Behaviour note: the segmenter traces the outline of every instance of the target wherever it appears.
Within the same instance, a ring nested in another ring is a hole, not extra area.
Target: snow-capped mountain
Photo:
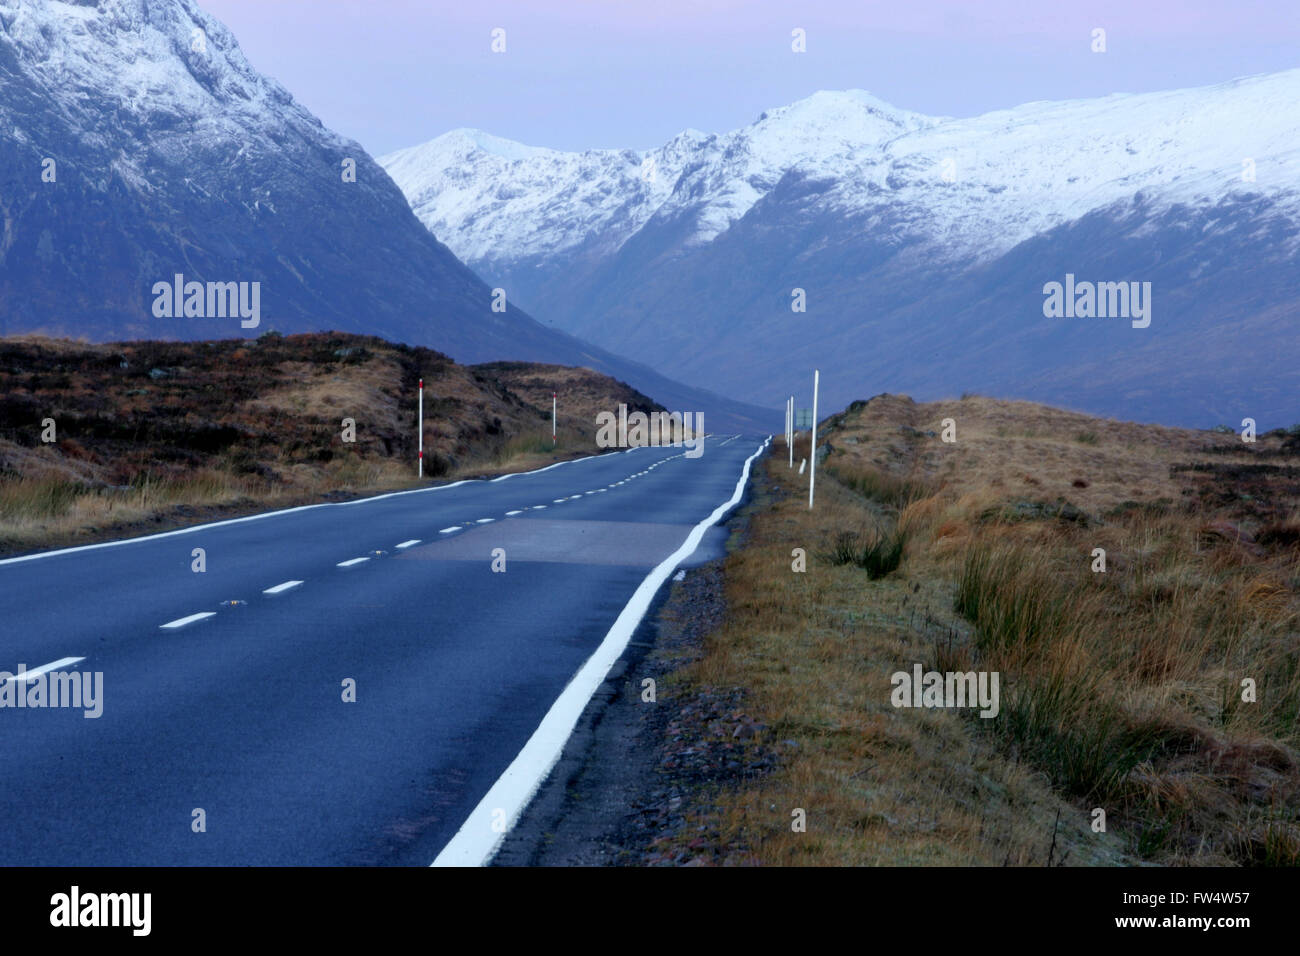
[[[569,153],[523,146],[476,131],[459,130],[380,159],[426,225],[491,283],[508,287],[524,307],[572,332],[676,374],[708,375],[716,388],[753,402],[805,388],[806,369],[820,365],[833,403],[889,389],[933,395],[965,387],[1070,403],[1103,413],[1202,424],[1238,413],[1299,419],[1296,261],[1300,238],[1300,69],[1195,89],[1056,103],[1036,102],[963,120],[900,111],[862,91],[820,92],[723,136],[685,132],[658,150]],[[1091,281],[1152,281],[1155,320],[1144,330],[1119,321],[1050,319],[1043,316],[1043,285],[1070,273]],[[1268,348],[1247,354],[1228,345],[1244,336]],[[790,311],[795,288],[805,291],[807,312]]]
[[[230,31],[191,0],[0,0],[0,335],[33,332],[102,340],[136,338],[220,338],[329,329],[379,335],[393,341],[432,346],[463,362],[514,359],[585,365],[616,376],[675,408],[702,405],[708,400],[648,370],[538,324],[508,298],[506,311],[493,311],[491,289],[421,225],[390,178],[359,145],[328,130],[283,88],[251,67]],[[229,282],[259,289],[257,322],[234,314],[211,286]],[[172,284],[178,274],[184,295],[158,295],[158,283]],[[190,303],[189,283],[200,283],[205,292]]]

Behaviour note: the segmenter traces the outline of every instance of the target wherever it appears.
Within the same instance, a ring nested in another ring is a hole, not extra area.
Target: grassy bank
[[[367,337],[325,333],[212,342],[137,342],[95,345],[34,337],[0,340],[0,554],[99,540],[273,508],[421,486],[416,476],[418,380],[425,380],[424,483],[535,468],[563,458],[595,453],[595,414],[623,403],[646,410],[657,407],[646,397],[591,370],[525,363],[463,366],[432,350],[406,347]],[[551,391],[562,393],[558,444],[551,444]]]
[[[1296,515],[1300,486],[1294,438],[1276,432],[1247,447],[1235,436],[1102,421],[1039,406],[975,398],[929,406],[886,395],[831,419],[822,433],[831,447],[818,481],[816,511],[807,508],[807,479],[788,469],[780,442],[762,469],[746,544],[725,563],[727,619],[707,640],[705,656],[679,673],[680,688],[744,687],[748,711],[764,728],[755,742],[782,750],[781,766],[761,779],[718,795],[707,823],[769,864],[1098,864],[1289,865],[1300,850],[1300,727],[1300,572]],[[1000,673],[1000,712],[989,720],[970,709],[895,708],[890,675],[917,665],[927,670]],[[938,437],[949,417],[956,422],[956,443]],[[1244,681],[1253,681],[1255,700],[1243,700]],[[804,549],[807,571],[796,571],[797,549]],[[806,832],[791,826],[806,813]]]

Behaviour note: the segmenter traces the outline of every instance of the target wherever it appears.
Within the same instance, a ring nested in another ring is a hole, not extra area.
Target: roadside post
[[[813,507],[814,498],[816,463],[816,441],[817,413],[819,382],[819,370],[815,370],[814,377],[814,394],[811,426],[810,463],[809,505],[810,511]]]

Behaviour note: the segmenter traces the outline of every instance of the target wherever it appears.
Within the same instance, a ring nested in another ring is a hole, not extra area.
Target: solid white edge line
[[[272,511],[125,539],[71,547],[4,559],[0,559],[0,566],[29,561],[71,553],[119,546],[192,533],[314,509],[348,507],[401,496],[441,491],[467,484],[485,481],[485,479],[464,479],[449,484],[388,493],[346,502],[326,502]],[[567,460],[526,472],[511,473],[485,482],[497,482],[510,478],[539,473],[563,465],[595,460],[617,452],[612,452]]]
[[[304,581],[290,580],[264,590],[262,593],[266,595],[276,595],[301,585]]]
[[[216,612],[200,612],[160,625],[160,629],[177,629],[187,625],[210,617],[215,616]]]
[[[648,574],[619,615],[601,643],[566,686],[525,745],[430,865],[437,866],[486,866],[558,760],[586,705],[614,663],[619,659],[662,584],[684,559],[694,552],[707,530],[740,501],[754,460],[766,449],[770,437],[746,460],[732,496],[692,529],[681,546]],[[507,825],[501,833],[493,832],[495,810],[504,810]]]
[[[350,559],[346,561],[337,563],[336,567],[344,568],[351,567],[370,560],[370,557],[357,557],[359,558]]]
[[[406,549],[420,543],[421,539],[410,539],[401,543],[400,543],[395,546],[396,549]]]
[[[12,682],[18,682],[27,683],[52,670],[85,660],[85,657],[65,657],[37,668],[25,671],[20,675],[14,674],[1,683]]]

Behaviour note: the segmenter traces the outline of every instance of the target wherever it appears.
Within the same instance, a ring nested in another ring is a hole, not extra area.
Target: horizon
[[[1195,86],[1143,91],[1116,91],[1100,95],[1053,100],[1028,100],[1008,106],[996,106],[982,113],[965,116],[924,113],[884,99],[870,90],[859,88],[833,89],[816,89],[790,102],[767,106],[747,122],[728,129],[704,130],[689,126],[684,127],[664,141],[668,142],[680,135],[693,132],[708,136],[721,136],[754,124],[763,114],[802,102],[822,93],[863,93],[881,100],[881,102],[902,112],[908,112],[944,122],[960,122],[979,118],[995,112],[1013,112],[1024,107],[1045,103],[1060,104],[1094,102],[1117,97],[1124,98],[1196,90],[1204,90],[1227,86],[1244,81],[1275,76],[1290,72],[1300,72],[1300,65],[1286,69],[1246,74]],[[383,159],[410,148],[421,146],[445,136],[459,132],[479,133],[487,137],[527,148],[567,153],[632,150],[636,152],[648,152],[660,147],[662,143],[642,148],[623,146],[592,147],[568,150],[507,138],[485,127],[463,126],[448,129],[426,140],[382,154],[371,154],[377,159]]]
[[[1250,0],[1229,10],[1208,0],[1185,4],[1160,0],[1135,11],[1119,0],[1041,11],[1025,0],[996,0],[973,12],[958,0],[932,0],[900,11],[884,4],[826,0],[812,6],[711,0],[613,8],[580,1],[558,12],[538,10],[519,0],[493,0],[466,11],[401,0],[366,6],[346,0],[288,0],[272,5],[249,0],[199,0],[200,7],[230,27],[253,66],[276,79],[323,122],[379,157],[460,128],[478,129],[520,143],[570,152],[592,149],[652,149],[688,128],[720,134],[747,125],[765,110],[792,103],[818,90],[862,89],[899,108],[932,116],[967,118],[1032,102],[1072,100],[1200,87],[1299,67],[1300,11],[1277,0]],[[1095,26],[1107,30],[1105,55],[1090,52],[1090,33]],[[490,30],[506,28],[506,53],[490,52]],[[806,30],[806,53],[791,52],[791,30]]]

